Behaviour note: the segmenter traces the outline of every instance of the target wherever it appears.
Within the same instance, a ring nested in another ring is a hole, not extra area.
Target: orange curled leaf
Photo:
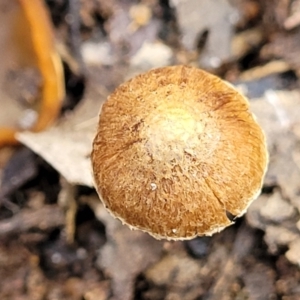
[[[16,145],[18,143],[15,138],[14,136],[15,134],[15,130],[10,128],[0,128],[0,148],[7,145]]]
[[[35,131],[41,131],[53,123],[59,114],[63,98],[65,94],[63,69],[60,57],[55,48],[55,41],[50,19],[46,8],[42,0],[15,0],[17,5],[14,13],[12,16],[13,19],[11,28],[12,36],[12,41],[17,51],[16,63],[22,66],[29,66],[38,70],[41,80],[34,109],[38,112],[38,116],[37,120],[30,130]],[[18,129],[16,128],[0,128],[0,147],[7,144],[17,144],[14,136]]]
[[[37,65],[42,77],[43,81],[41,93],[41,99],[39,111],[39,116],[37,121],[33,128],[34,131],[38,131],[42,130],[53,122],[57,117],[61,107],[61,103],[64,96],[64,80],[62,66],[60,58],[55,48],[55,44],[50,20],[46,9],[42,1],[38,0],[19,0],[20,5],[29,24],[31,37],[34,51],[36,55]]]

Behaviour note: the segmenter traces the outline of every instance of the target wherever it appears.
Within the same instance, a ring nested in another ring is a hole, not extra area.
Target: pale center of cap
[[[158,107],[156,111],[150,116],[146,123],[148,126],[144,128],[143,136],[147,139],[146,145],[147,151],[152,155],[154,159],[163,160],[181,159],[184,153],[185,152],[193,155],[193,151],[199,146],[199,138],[204,129],[204,124],[198,121],[196,121],[193,115],[192,108],[182,105],[182,107],[168,107],[165,103],[165,105]]]

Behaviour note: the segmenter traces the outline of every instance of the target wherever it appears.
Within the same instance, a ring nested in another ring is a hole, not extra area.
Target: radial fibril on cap
[[[255,199],[260,191],[267,164],[267,152],[264,134],[249,110],[248,101],[232,87],[215,76],[196,68],[183,66],[172,66],[153,70],[132,79],[118,87],[102,107],[98,129],[93,146],[92,161],[97,190],[105,205],[112,214],[133,228],[143,230],[157,238],[178,239],[189,239],[199,235],[210,235],[221,230],[233,222],[227,217],[227,213],[237,216],[244,214],[251,201]]]

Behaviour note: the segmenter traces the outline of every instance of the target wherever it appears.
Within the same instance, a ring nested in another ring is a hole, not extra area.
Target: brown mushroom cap
[[[221,230],[233,222],[228,218],[228,213],[237,216],[243,215],[251,202],[259,195],[266,170],[268,157],[264,134],[249,110],[248,101],[231,86],[217,77],[197,68],[182,66],[173,66],[153,70],[129,80],[116,89],[103,106],[100,116],[98,131],[93,144],[92,161],[95,181],[98,193],[104,204],[111,213],[132,228],[144,230],[155,237],[175,240],[192,238],[203,235],[210,235]]]

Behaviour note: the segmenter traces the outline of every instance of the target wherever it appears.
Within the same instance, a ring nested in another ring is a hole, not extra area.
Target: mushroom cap
[[[155,69],[137,76],[118,87],[108,98],[102,107],[97,133],[93,143],[92,160],[96,189],[105,206],[111,214],[134,229],[140,229],[159,239],[180,240],[193,238],[197,236],[210,235],[223,229],[234,222],[230,216],[242,216],[252,201],[259,195],[267,166],[268,158],[265,136],[250,111],[247,99],[238,92],[230,85],[217,77],[197,68],[184,66],[172,66]]]

